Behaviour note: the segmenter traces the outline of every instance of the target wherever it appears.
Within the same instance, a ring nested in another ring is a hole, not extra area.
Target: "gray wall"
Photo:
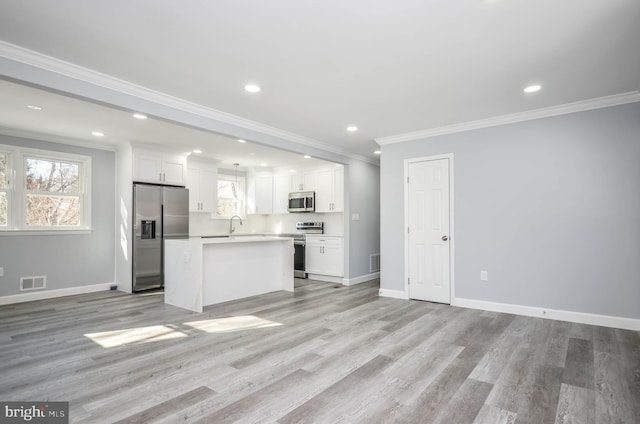
[[[345,191],[346,195],[345,208],[345,220],[349,221],[345,228],[349,235],[348,260],[345,264],[346,277],[352,279],[370,274],[369,263],[369,255],[380,253],[380,168],[376,165],[354,160],[345,168]],[[359,214],[359,220],[355,221],[351,220],[353,212]]]
[[[382,260],[381,289],[404,291],[404,192],[403,187],[404,159],[447,153],[454,153],[455,288],[453,297],[640,319],[640,103],[618,106],[414,141],[383,146],[381,173],[381,230]],[[488,270],[489,281],[479,281],[480,270]]]
[[[114,232],[115,212],[115,153],[113,152],[0,135],[0,144],[11,145],[91,156],[92,160],[92,230],[90,234],[33,236],[27,235],[0,235],[0,266],[4,266],[4,277],[0,277],[0,296],[19,294],[19,280],[21,276],[47,275],[47,290],[50,290],[114,282],[114,250],[115,236]]]

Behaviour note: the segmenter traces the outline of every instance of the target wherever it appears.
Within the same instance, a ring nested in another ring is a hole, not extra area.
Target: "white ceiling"
[[[318,164],[323,162],[313,158],[305,159],[300,154],[275,149],[247,141],[243,145],[238,139],[154,119],[141,120],[134,118],[132,113],[6,81],[0,80],[0,131],[8,134],[22,136],[28,135],[49,141],[105,148],[114,148],[123,143],[157,145],[167,149],[178,148],[185,153],[189,153],[206,158],[218,159],[220,167],[232,169],[234,163],[239,163],[239,169],[254,167],[275,167]],[[103,132],[104,137],[96,137],[90,134],[95,131]],[[29,105],[40,106],[42,110],[28,109]],[[202,150],[201,154],[191,153],[196,149]]]
[[[424,0],[366,0],[330,1],[256,0],[226,1],[194,0],[187,2],[163,0],[58,0],[46,3],[40,0],[0,0],[0,40],[200,105],[284,130],[373,159],[374,139],[619,94],[639,91],[640,85],[640,6],[639,0],[468,0],[446,1]],[[263,87],[259,94],[244,93],[243,86],[251,81]],[[528,95],[521,90],[534,82],[544,86],[540,92]],[[360,128],[353,134],[346,131],[349,124]],[[120,138],[132,137],[123,129]]]

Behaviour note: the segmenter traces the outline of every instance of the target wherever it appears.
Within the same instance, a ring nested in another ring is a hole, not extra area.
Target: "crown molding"
[[[100,150],[112,151],[116,151],[119,145],[120,144],[115,144],[98,142],[51,134],[46,134],[34,131],[0,126],[0,135],[15,137],[61,144],[88,148]]]
[[[102,73],[46,55],[0,40],[0,56],[18,62],[77,80],[168,107],[184,112],[245,129],[291,142],[340,155],[379,166],[379,162],[374,159],[346,151],[334,145],[326,143],[241,117],[214,109],[154,90]]]
[[[505,115],[479,120],[438,127],[430,129],[374,139],[379,145],[384,145],[419,140],[444,135],[497,126],[508,124],[584,111],[631,103],[640,101],[640,91],[629,92],[581,101],[555,106],[528,111]]]

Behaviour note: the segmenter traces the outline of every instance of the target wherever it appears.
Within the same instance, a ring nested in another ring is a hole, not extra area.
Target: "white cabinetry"
[[[317,170],[299,170],[291,176],[291,192],[302,191],[314,191],[317,189],[318,179]]]
[[[322,276],[342,277],[344,274],[344,254],[343,237],[337,236],[324,236],[306,235],[306,265],[305,263],[306,272],[311,275],[308,277],[323,280]]]
[[[186,181],[186,155],[173,153],[160,152],[135,148],[133,151],[133,181],[159,183],[184,186]]]
[[[314,171],[314,176],[313,180],[315,184],[316,206],[316,212],[342,212],[344,203],[343,199],[344,195],[344,168],[341,166],[335,166],[331,168],[324,168]]]
[[[343,165],[338,167],[334,167],[333,180],[333,199],[332,212],[344,212],[344,169]]]
[[[344,208],[344,168],[341,164],[332,166],[307,169],[296,169],[294,175],[287,171],[276,171],[273,183],[273,213],[286,213],[288,201],[287,197],[289,192],[303,191],[314,191],[316,199],[315,212],[320,213],[343,212]]]
[[[188,161],[186,186],[189,190],[189,208],[190,212],[215,212],[217,205],[217,162],[209,162],[189,159]]]
[[[285,173],[276,173],[273,178],[273,214],[283,214],[288,212],[288,195],[291,191],[291,182],[292,178],[288,171]]]
[[[257,172],[250,172],[248,176],[248,199],[247,212],[250,214],[269,214],[273,213],[273,174],[269,171],[261,171]]]
[[[293,191],[301,191],[305,190],[304,183],[304,175],[302,174],[295,174],[290,176],[290,190]]]

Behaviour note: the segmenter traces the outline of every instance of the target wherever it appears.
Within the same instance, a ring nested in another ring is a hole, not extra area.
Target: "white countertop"
[[[210,237],[201,237],[202,244],[222,244],[237,243],[260,242],[285,241],[291,241],[292,237],[274,236],[250,235],[238,235],[236,236]]]

